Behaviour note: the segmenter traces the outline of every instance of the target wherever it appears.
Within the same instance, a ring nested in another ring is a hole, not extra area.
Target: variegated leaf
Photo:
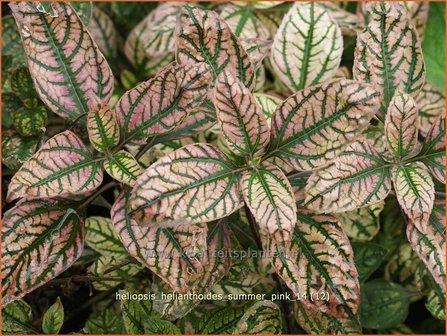
[[[422,161],[426,166],[429,170],[432,175],[439,181],[443,183],[447,182],[446,181],[445,152],[445,113],[444,113],[436,119],[427,134],[425,140],[422,150],[418,156],[418,160]]]
[[[119,257],[126,256],[126,251],[121,242],[116,232],[111,219],[105,217],[95,216],[86,218],[85,223],[86,231],[85,240],[89,247],[102,255],[109,255]]]
[[[435,188],[431,177],[425,165],[420,162],[416,162],[403,165],[394,166],[391,172],[393,183],[397,198],[401,208],[409,218],[421,232],[428,232],[427,227],[433,206]]]
[[[315,310],[341,320],[354,318],[359,306],[360,293],[357,270],[355,268],[352,249],[349,240],[339,223],[334,217],[327,215],[316,215],[306,210],[297,210],[297,222],[292,241],[280,243],[270,238],[267,246],[273,266],[278,274],[297,297],[301,298],[300,302],[307,309]],[[314,300],[316,293],[325,293],[327,301],[322,300]]]
[[[379,231],[380,227],[380,220],[379,216],[384,207],[384,202],[382,201],[373,205],[346,212],[343,212],[336,215],[348,237],[352,238],[358,241],[369,241],[373,239]]]
[[[161,71],[153,78],[140,84],[123,95],[116,105],[116,117],[121,129],[122,142],[132,142],[140,144],[144,144],[148,136],[167,132],[178,126],[191,110],[198,107],[206,96],[211,76],[208,66],[203,63],[191,65],[179,65],[172,63]]]
[[[296,2],[284,17],[280,26],[274,37],[270,59],[274,70],[278,77],[292,93],[319,83],[330,78],[335,74],[340,62],[343,50],[343,40],[339,26],[324,8],[317,3],[311,2],[300,3]]]
[[[33,326],[32,310],[30,306],[22,299],[12,302],[2,309],[2,332],[4,335],[9,334],[39,334],[40,332],[37,328]]]
[[[2,162],[5,166],[14,171],[20,168],[22,164],[32,157],[32,156],[37,150],[40,142],[38,137],[30,137],[24,138],[18,135],[17,133],[10,129],[2,130]]]
[[[324,8],[340,27],[342,34],[348,36],[356,36],[358,31],[362,28],[358,15],[356,15],[344,9],[340,5],[340,3],[334,2],[324,1],[326,2],[318,2],[319,5]]]
[[[16,206],[5,213],[2,222],[2,301],[3,305],[20,298],[36,288],[41,286],[61,273],[72,265],[82,254],[84,243],[84,226],[78,214],[67,204],[59,203],[53,200],[21,200]]]
[[[428,16],[429,8],[429,1],[404,1],[403,3],[406,8],[408,12],[412,22],[417,31],[419,36],[419,40],[422,42],[424,40],[425,36],[426,24]]]
[[[118,144],[120,139],[120,134],[114,111],[107,105],[98,109],[94,109],[89,112],[87,116],[87,129],[90,142],[97,151],[106,152]]]
[[[250,6],[256,9],[266,10],[281,4],[285,2],[283,1],[275,0],[273,1],[230,1],[233,3],[238,6],[245,7]]]
[[[398,283],[409,291],[412,292],[423,291],[422,285],[418,281],[418,273],[420,273],[422,264],[417,254],[413,250],[411,246],[407,243],[403,243],[398,246],[397,252],[392,255],[389,261],[385,266],[384,279],[390,281]],[[414,301],[421,299],[422,296],[415,295],[409,300]]]
[[[358,35],[353,70],[353,79],[373,84],[383,97],[381,112],[382,117],[397,89],[416,98],[425,81],[425,69],[420,42],[416,31],[409,18],[404,7],[400,3],[386,2],[378,2],[369,6],[369,12],[371,20],[363,31]]]
[[[418,229],[421,225],[417,222],[409,220],[406,231],[408,240],[413,249],[425,265],[435,281],[442,288],[444,288],[446,277],[445,271],[446,267],[445,262],[446,258],[445,241],[445,205],[443,201],[436,205],[424,232]]]
[[[125,43],[124,50],[125,55],[137,70],[149,75],[155,74],[161,68],[173,60],[174,44],[174,33],[176,22],[176,18],[180,10],[182,3],[171,2],[173,3],[161,3],[156,9],[152,11],[136,26],[132,30]]]
[[[417,106],[419,110],[419,130],[422,135],[426,136],[432,125],[436,119],[440,115],[445,114],[446,106],[446,102],[444,93],[434,85],[426,82],[422,88],[419,94],[416,99]]]
[[[174,226],[187,223],[191,224],[212,221],[229,215],[238,209],[241,205],[238,187],[238,173],[237,169],[220,150],[209,144],[199,143],[183,147],[165,156],[149,167],[137,181],[130,197],[130,202],[132,210],[129,215],[141,222],[148,224],[153,221],[157,221],[159,226]]]
[[[378,92],[374,90],[368,85],[349,80],[341,80],[327,81],[323,84],[305,89],[288,98],[278,106],[272,120],[272,137],[269,155],[277,156],[297,170],[301,171],[312,170],[328,164],[344,150],[349,143],[357,139],[359,134],[369,125],[369,121],[377,110],[379,105]]]
[[[42,330],[47,334],[59,334],[60,329],[63,325],[64,319],[64,308],[60,299],[60,297],[57,297],[56,302],[51,306],[49,308],[45,313],[43,317]]]
[[[271,301],[264,300],[257,302],[248,308],[237,324],[231,334],[281,334],[282,330],[282,323],[281,312],[278,306]]]
[[[445,303],[445,298],[442,296],[437,294],[435,290],[432,290],[428,295],[425,305],[428,311],[436,318],[440,320],[446,320]]]
[[[144,332],[143,322],[145,318],[152,315],[156,315],[152,308],[152,300],[120,300],[121,308],[123,316],[124,325],[127,333],[132,334],[143,334]],[[129,295],[136,295],[141,296],[147,293],[141,293],[131,289],[125,289],[120,291],[119,289],[118,294],[125,297]]]
[[[260,275],[256,273],[248,272],[244,269],[241,269],[240,273],[235,276],[233,276],[231,272],[228,278],[224,278],[211,289],[212,292],[222,296],[223,300],[228,300],[230,295],[234,297],[239,296],[241,297],[245,294],[266,293],[264,292],[273,290],[275,286],[275,282],[271,278],[264,275]],[[232,271],[234,271],[235,267],[234,263],[240,261],[235,258],[233,261]],[[245,268],[245,264],[241,262],[241,266]]]
[[[238,37],[242,39],[251,39],[253,38],[266,40],[270,38],[270,32],[259,19],[255,10],[249,6],[241,7],[234,4],[226,4],[222,9],[220,15],[225,21],[228,25],[233,33]]]
[[[113,154],[104,161],[104,168],[107,173],[112,177],[122,183],[132,186],[134,185],[138,177],[143,174],[143,169],[135,158],[129,153],[123,150]]]
[[[351,144],[335,161],[332,165],[312,174],[307,183],[306,190],[305,206],[317,212],[340,212],[353,210],[358,208],[372,205],[384,200],[391,190],[390,165],[384,161],[380,157],[369,141],[364,138]]]
[[[23,46],[21,40],[20,34],[17,28],[16,24],[12,15],[2,15],[2,55],[11,55],[12,57],[11,61],[13,66],[20,66],[25,64],[25,55]],[[2,56],[2,65],[5,60]]]
[[[222,71],[218,77],[215,85],[214,94],[214,102],[216,109],[217,118],[225,141],[228,147],[238,156],[252,158],[264,150],[268,144],[270,136],[266,118],[257,104],[255,99],[248,88],[229,71]]]
[[[103,175],[98,162],[94,161],[93,156],[79,138],[79,137],[70,131],[66,131],[55,136],[46,142],[33,157],[23,164],[19,171],[13,176],[8,190],[7,201],[11,201],[21,197],[41,198],[45,198],[84,194],[95,189],[102,183]]]
[[[394,95],[390,102],[385,119],[385,135],[388,148],[399,160],[409,155],[414,154],[417,148],[418,132],[418,108],[414,99],[408,94],[396,90]]]
[[[10,81],[11,91],[23,101],[27,107],[33,107],[26,101],[30,100],[33,101],[37,96],[37,95],[31,75],[27,67],[26,66],[22,66],[16,69],[10,70]]]
[[[112,94],[114,83],[114,77],[106,61],[78,16],[70,5],[63,3],[52,3],[53,15],[38,9],[39,3],[27,2],[17,2],[9,4],[19,28],[27,57],[29,69],[40,97],[51,110],[62,117],[66,118],[75,119],[88,111],[108,102]]]
[[[86,322],[85,327],[86,332],[90,334],[108,334],[106,333],[115,334],[124,334],[126,331],[124,327],[123,320],[122,316],[112,306],[102,310],[97,310],[93,311]]]
[[[300,326],[307,332],[313,334],[361,334],[362,330],[359,320],[357,316],[346,319],[341,319],[331,316],[328,312],[323,312],[317,309],[308,308],[306,307],[298,301],[294,303],[295,317]]]
[[[281,235],[281,240],[286,241],[290,240],[293,231],[296,223],[296,206],[293,191],[287,178],[281,170],[273,165],[265,162],[260,165],[244,172],[241,181],[241,187],[244,199],[260,228],[265,233]]]
[[[112,19],[103,11],[97,6],[92,6],[92,15],[89,24],[89,30],[91,33],[93,39],[97,45],[100,50],[109,61],[113,60],[117,56],[118,38],[118,33],[114,26]]]
[[[45,131],[45,127],[47,123],[48,117],[47,109],[43,106],[38,106],[31,109],[24,107],[19,109],[15,111],[13,121],[14,127],[21,136],[27,137],[31,136],[36,135]]]
[[[255,93],[254,96],[256,102],[261,109],[265,116],[269,125],[271,124],[271,119],[278,105],[281,104],[282,100],[280,98],[266,94],[260,93]]]
[[[225,69],[233,73],[247,88],[251,89],[255,86],[254,73],[254,68],[247,54],[235,35],[231,31],[228,25],[216,12],[203,10],[186,4],[182,7],[177,25],[176,44],[177,42],[176,56],[177,62],[184,64],[186,63],[207,62],[213,70],[215,78]]]
[[[270,40],[265,40],[258,38],[250,38],[248,39],[240,39],[239,41],[244,49],[247,53],[251,62],[253,65],[255,70],[257,70],[256,75],[256,88],[260,89],[259,86],[260,86],[258,82],[263,82],[257,77],[262,77],[263,73],[265,70],[262,63],[263,61],[270,51],[272,43]],[[262,72],[259,75],[259,71],[263,71]]]

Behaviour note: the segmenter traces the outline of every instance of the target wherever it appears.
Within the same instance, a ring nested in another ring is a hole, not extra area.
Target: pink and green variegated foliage
[[[437,55],[429,45],[445,24],[435,24],[439,4],[391,2],[231,2],[222,3],[67,3],[11,2],[11,14],[2,18],[2,138],[4,195],[2,237],[3,333],[40,334],[52,332],[103,334],[300,334],[304,332],[320,334],[403,333],[424,323],[407,319],[409,308],[420,311],[437,333],[445,308],[445,95],[441,83]],[[57,302],[47,311],[31,311],[49,298]],[[83,328],[70,321],[92,312]],[[124,294],[149,295],[142,300],[123,300]]]
[[[114,78],[109,66],[90,34],[72,7],[63,3],[52,3],[48,11],[37,3],[29,2],[16,2],[10,6],[20,32],[31,75],[35,84],[35,88],[43,102],[55,113],[65,118],[75,119],[88,111],[108,102],[113,92]]]

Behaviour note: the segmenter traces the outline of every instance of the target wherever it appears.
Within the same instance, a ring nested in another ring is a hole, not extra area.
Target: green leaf
[[[126,332],[121,314],[118,314],[112,307],[99,311],[95,311],[91,314],[86,323],[85,326],[86,331],[90,334],[123,334]]]
[[[22,297],[36,288],[41,286],[61,273],[72,265],[82,254],[84,243],[84,226],[78,214],[71,208],[70,204],[62,203],[52,200],[24,200],[18,202],[16,206],[5,213],[3,218],[2,237],[3,242],[2,259],[2,290],[3,294],[2,301],[4,305]]]
[[[348,237],[352,238],[359,241],[368,241],[373,239],[379,231],[380,227],[380,223],[379,216],[384,206],[384,202],[382,201],[371,206],[337,214],[335,215],[342,225]]]
[[[297,209],[292,188],[284,173],[277,167],[271,164],[265,162],[250,170],[245,171],[241,179],[241,186],[244,199],[259,226],[261,232],[280,236],[282,240],[286,241],[290,240],[292,234],[296,224],[296,213]]]
[[[378,2],[370,5],[367,10],[370,20],[366,27],[357,37],[357,43],[354,55],[353,78],[356,80],[373,84],[383,97],[380,114],[384,115],[392,98],[397,90],[407,93],[416,99],[425,81],[425,66],[418,35],[403,4],[391,2]]]
[[[359,276],[359,280],[361,283],[365,282],[374,271],[377,270],[383,261],[388,251],[387,249],[377,244],[366,242],[353,242],[352,246],[354,253],[354,260]]]
[[[368,282],[362,286],[361,295],[360,317],[363,328],[380,329],[390,328],[404,322],[408,314],[409,304],[409,296],[405,289],[396,284],[379,279]]]
[[[355,269],[353,252],[348,238],[336,219],[329,215],[317,215],[305,210],[298,210],[297,217],[297,223],[291,242],[282,242],[274,237],[267,240],[265,248],[269,253],[272,264],[278,274],[299,299],[301,303],[306,309],[323,312],[330,316],[340,320],[351,319],[355,316],[359,305],[360,294],[357,270]],[[327,301],[314,299],[316,294],[322,296],[323,292]]]
[[[135,184],[130,200],[132,211],[128,214],[141,222],[149,223],[155,221],[160,225],[175,227],[180,224],[188,223],[192,224],[215,220],[229,215],[238,209],[241,205],[238,187],[238,174],[235,167],[221,151],[211,144],[198,143],[183,147],[165,156],[149,167]]]
[[[32,313],[31,307],[23,300],[18,300],[9,304],[2,309],[2,334],[38,334],[41,332],[33,326]]]
[[[61,301],[59,296],[56,301],[45,313],[43,317],[42,330],[47,334],[58,334],[64,322],[64,308]]]
[[[359,140],[349,145],[343,153],[335,160],[333,164],[312,174],[307,183],[306,190],[305,206],[317,212],[340,212],[353,210],[362,207],[373,205],[382,201],[389,193],[391,189],[390,169],[390,165],[383,160],[372,145],[367,139],[361,138]]]
[[[11,9],[19,28],[28,62],[28,66],[37,91],[43,102],[55,113],[64,118],[75,119],[102,104],[107,103],[112,95],[114,84],[114,77],[107,63],[89,34],[84,25],[70,5],[63,3],[51,3],[52,8],[49,13],[39,7],[41,3],[25,2],[10,3]]]
[[[222,135],[227,145],[233,153],[239,156],[251,158],[260,154],[268,144],[270,136],[266,119],[260,108],[257,104],[253,96],[248,88],[230,72],[225,70],[221,72],[216,81],[214,92],[214,103],[216,108],[216,112]]]
[[[281,312],[278,306],[271,301],[259,301],[248,308],[237,324],[231,334],[281,334],[282,328],[282,321]]]
[[[144,334],[166,335],[167,334],[180,334],[180,330],[171,322],[170,321],[162,320],[161,318],[154,316],[148,316],[150,317],[145,317],[143,322],[144,326]]]
[[[424,289],[421,281],[422,275],[426,272],[417,254],[413,250],[409,243],[401,243],[396,251],[385,266],[384,275],[384,279],[393,282],[398,283],[410,292],[423,292]],[[423,296],[412,295],[411,302],[419,299]]]
[[[6,92],[8,93],[2,93],[2,99],[1,97],[2,107],[2,126],[10,128],[13,124],[14,113],[19,110],[20,110],[24,108],[24,104],[22,102],[19,97],[12,93]]]
[[[140,293],[136,291],[132,290],[121,290],[118,292],[120,296],[135,296],[142,297],[142,299],[135,300],[134,298],[124,298],[120,299],[121,304],[121,308],[123,316],[124,325],[127,333],[132,334],[144,334],[145,330],[144,329],[145,320],[155,314],[152,309],[152,305],[151,300],[145,298],[144,295],[150,295],[146,293]]]
[[[361,334],[362,329],[357,315],[346,319],[340,319],[332,316],[332,315],[317,309],[310,309],[306,307],[298,301],[294,304],[295,310],[295,317],[300,326],[306,331],[311,334]]]
[[[37,93],[34,87],[34,84],[28,68],[24,66],[21,66],[11,71],[10,78],[11,91],[25,103],[28,99],[32,99],[37,97]]]
[[[118,236],[112,223],[111,219],[104,217],[94,216],[92,217],[88,217],[85,221],[86,232],[85,239],[86,242],[89,246],[91,248],[102,255],[106,255],[120,257],[127,255],[126,251]]]
[[[270,60],[275,73],[291,92],[295,92],[316,84],[333,77],[340,63],[343,50],[343,40],[339,26],[327,11],[317,3],[310,2],[306,3],[297,2],[292,6],[284,17],[280,26],[274,36]]]
[[[205,63],[190,65],[180,65],[172,63],[159,72],[156,76],[126,92],[116,104],[116,117],[121,130],[122,143],[130,142],[143,145],[149,136],[166,133],[172,130],[180,124],[190,112],[202,104],[206,96],[211,75],[209,68]]]
[[[429,130],[427,134],[424,142],[423,147],[418,157],[419,160],[424,163],[434,178],[435,177],[439,182],[445,183],[446,179],[445,168],[445,112],[434,121],[432,126]]]
[[[368,125],[379,105],[379,94],[368,85],[350,80],[341,79],[327,81],[319,85],[307,88],[296,93],[284,101],[278,106],[272,119],[272,137],[269,155],[275,155],[297,170],[301,171],[314,170],[328,164],[341,153],[349,144],[355,140]]]
[[[435,292],[437,291],[432,290],[429,294],[426,301],[425,305],[428,311],[436,318],[440,320],[444,320],[446,319],[445,308],[445,304],[441,301],[445,301],[445,297],[440,296]]]
[[[143,174],[143,169],[135,158],[129,153],[123,150],[114,154],[107,158],[104,162],[104,168],[107,173],[112,177],[122,183],[127,184],[133,186],[139,176]]]
[[[37,137],[31,137],[25,138],[21,137],[16,133],[12,130],[3,130],[2,139],[2,163],[11,170],[15,171],[26,161],[31,158],[38,148],[40,142]]]
[[[445,61],[446,57],[445,52],[445,3],[441,2],[437,3],[430,3],[426,32],[426,36],[423,43],[422,48],[427,71],[427,81],[431,82],[444,92],[445,92]]]
[[[231,31],[228,25],[216,12],[203,10],[185,3],[182,7],[178,21],[178,26],[176,34],[177,45],[176,54],[176,61],[183,64],[202,62],[207,62],[212,69],[215,79],[225,69],[233,73],[247,88],[251,89],[255,86],[254,68],[246,52],[237,38]]]
[[[25,137],[36,135],[40,133],[44,133],[47,122],[48,116],[46,108],[43,106],[38,106],[34,108],[30,109],[24,107],[19,109],[15,111],[13,123],[15,128],[19,134]]]
[[[80,138],[71,131],[66,131],[55,136],[46,142],[32,158],[23,164],[19,171],[13,176],[8,190],[7,201],[11,201],[20,197],[45,198],[75,195],[82,195],[95,189],[102,183],[103,175],[98,162],[94,161],[93,156],[82,142]]]
[[[19,31],[18,30],[16,24],[12,15],[7,15],[2,17],[2,55],[12,55],[12,66],[22,66],[25,62],[25,55]]]
[[[87,129],[90,142],[97,151],[101,152],[107,152],[119,143],[120,138],[120,134],[114,111],[107,105],[98,109],[94,109],[88,112],[87,119]]]

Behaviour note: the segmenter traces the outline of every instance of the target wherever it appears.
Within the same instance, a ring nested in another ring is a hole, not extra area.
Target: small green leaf
[[[143,174],[144,170],[143,169],[135,158],[129,153],[123,150],[122,150],[107,158],[104,162],[104,168],[107,173],[112,177],[122,183],[132,186],[134,185],[138,177]]]
[[[281,334],[282,328],[282,321],[281,312],[278,306],[271,301],[259,301],[248,308],[237,324],[231,334],[253,334],[257,335],[262,334]]]
[[[92,217],[88,217],[85,221],[86,232],[85,239],[86,243],[94,250],[103,255],[107,255],[121,257],[127,254],[125,249],[118,236],[112,223],[111,219],[103,217],[96,216]]]
[[[147,299],[143,297],[141,300],[129,299],[124,298],[120,299],[121,304],[121,308],[123,316],[124,325],[127,333],[132,334],[144,334],[145,332],[144,324],[146,319],[156,314],[152,309],[152,302],[149,297]],[[136,291],[132,290],[120,290],[118,293],[125,296],[130,295],[135,295],[142,296],[148,293],[140,293]]]
[[[363,328],[379,329],[390,328],[404,322],[408,314],[409,304],[409,296],[405,289],[398,285],[384,280],[379,279],[366,283],[361,290],[361,298],[360,317]]]
[[[22,66],[26,63],[24,50],[19,32],[16,24],[14,19],[12,15],[2,16],[2,55],[12,55],[12,66]]]
[[[11,93],[7,92],[9,93],[2,93],[2,99],[1,97],[2,107],[2,126],[10,128],[13,124],[14,116],[15,112],[24,108],[24,105],[20,98],[15,95],[16,94]]]
[[[25,137],[36,135],[40,133],[44,133],[47,122],[48,116],[46,108],[43,106],[38,106],[34,108],[30,109],[24,107],[19,109],[15,111],[14,116],[13,122],[15,128],[19,134]]]
[[[435,290],[431,290],[429,294],[426,301],[425,305],[428,311],[436,318],[440,320],[446,320],[445,305],[442,301],[444,301],[445,297],[438,295]]]
[[[10,130],[3,130],[2,139],[2,163],[11,170],[15,171],[26,161],[31,158],[38,148],[40,142],[37,137],[29,137],[25,138],[21,137],[14,131],[9,129]]]
[[[2,334],[39,334],[40,332],[33,326],[32,313],[31,307],[23,300],[18,300],[9,304],[2,309]]]
[[[359,282],[365,282],[368,278],[381,264],[383,262],[388,250],[377,244],[366,242],[353,242],[352,246],[354,253],[354,262],[356,266],[359,276]]]
[[[143,322],[144,328],[144,334],[163,335],[176,334],[180,334],[180,330],[171,322],[170,321],[162,320],[161,318],[154,316],[149,316],[144,318]]]
[[[125,334],[126,332],[123,321],[121,315],[117,313],[113,307],[100,311],[95,311],[91,314],[86,323],[84,329],[90,334]]]
[[[89,111],[87,117],[87,129],[90,142],[97,151],[106,152],[119,143],[120,138],[120,134],[114,111],[107,105],[100,108]]]
[[[37,97],[37,93],[34,87],[34,84],[30,73],[27,67],[22,66],[13,70],[10,75],[11,91],[15,94],[24,102],[29,99],[35,98]]]
[[[64,308],[61,301],[59,296],[56,301],[45,313],[43,317],[42,327],[43,331],[47,334],[58,334],[64,322]]]

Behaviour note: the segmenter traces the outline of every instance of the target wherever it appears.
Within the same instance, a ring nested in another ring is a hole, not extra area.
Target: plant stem
[[[262,242],[259,233],[257,229],[255,220],[246,204],[245,207],[245,212],[252,232],[259,250],[263,250]],[[287,334],[291,334],[291,326],[290,317],[291,315],[289,307],[286,302],[281,300],[281,304],[283,309],[287,326]],[[284,293],[284,289],[281,283],[279,276],[275,273],[273,273],[272,276],[276,284],[277,289],[279,293]]]
[[[102,187],[98,190],[92,195],[83,202],[78,208],[79,209],[85,208],[87,206],[91,203],[100,195],[107,190],[119,184],[115,181],[111,181]]]
[[[104,271],[103,275],[110,273],[125,266],[136,262],[135,261],[134,259],[127,259],[129,260],[125,260],[122,262],[109,268],[105,271]]]
[[[150,138],[152,139],[148,139],[147,143],[141,148],[137,154],[136,153],[135,159],[138,160],[142,157],[147,150],[151,148],[155,139],[155,137]]]

